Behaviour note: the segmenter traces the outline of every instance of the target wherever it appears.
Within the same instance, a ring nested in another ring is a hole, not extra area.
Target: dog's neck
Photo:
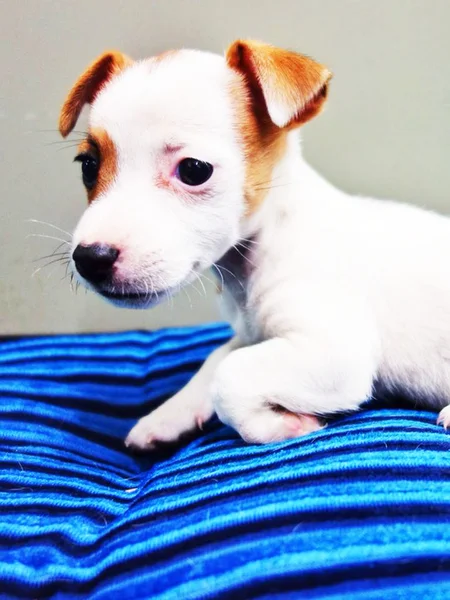
[[[274,169],[267,193],[261,205],[245,221],[242,238],[217,262],[216,275],[239,307],[243,308],[247,304],[248,285],[262,260],[267,261],[277,250],[277,241],[288,224],[308,217],[308,206],[317,202],[321,196],[337,192],[334,187],[322,178],[302,157],[299,137],[295,131],[289,134],[286,152]]]
[[[253,254],[253,250],[257,242],[252,238],[246,238],[239,241],[236,245],[229,249],[225,255],[216,263],[216,274],[219,278],[220,282],[229,292],[240,306],[245,305],[247,298],[247,283],[254,267],[254,264],[251,258]]]

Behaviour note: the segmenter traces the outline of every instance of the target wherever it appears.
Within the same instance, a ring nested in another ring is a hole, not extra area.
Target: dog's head
[[[238,41],[229,48],[225,57],[192,50],[173,51],[136,63],[119,52],[108,52],[99,57],[76,82],[63,105],[60,117],[60,132],[65,137],[73,130],[84,104],[91,104],[88,135],[80,145],[76,160],[80,162],[89,205],[73,234],[73,263],[84,283],[108,299],[126,306],[145,307],[196,278],[199,272],[211,266],[229,249],[248,233],[248,220],[260,204],[270,183],[273,168],[284,154],[287,132],[308,120],[321,110],[331,75],[326,68],[307,57],[256,42]]]

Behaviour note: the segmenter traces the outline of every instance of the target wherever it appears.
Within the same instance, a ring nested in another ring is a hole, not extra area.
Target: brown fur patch
[[[249,41],[238,41],[231,45],[226,54],[227,63],[237,74],[230,91],[243,144],[247,170],[245,195],[249,213],[253,212],[261,203],[270,187],[273,169],[286,150],[286,135],[288,131],[304,123],[319,113],[324,103],[331,74],[324,66],[305,56],[257,42]],[[282,129],[272,122],[267,106],[271,99],[291,108],[293,117]]]
[[[259,42],[238,40],[227,50],[227,59],[229,66],[245,75],[247,83],[252,90],[258,104],[262,103],[267,109],[267,103],[274,100],[289,108],[292,112],[292,119],[286,126],[293,126],[302,124],[317,114],[323,106],[327,93],[327,88],[332,75],[326,67],[307,56]]]
[[[237,77],[232,82],[230,90],[234,109],[235,117],[243,147],[246,166],[245,187],[245,198],[247,206],[247,214],[254,212],[260,205],[266,195],[272,183],[272,173],[275,166],[282,156],[286,147],[286,132],[274,125],[267,115],[256,110],[248,91],[242,78]]]
[[[85,104],[92,103],[96,96],[104,85],[113,75],[118,73],[128,66],[132,64],[132,60],[120,52],[116,51],[110,51],[104,53],[94,61],[78,79],[70,91],[61,109],[59,120],[59,130],[62,136],[66,137],[73,129]]]
[[[99,128],[95,128],[90,131],[87,138],[79,145],[78,150],[81,153],[87,153],[95,157],[99,162],[99,171],[97,181],[93,189],[87,191],[89,204],[101,194],[104,194],[114,181],[117,174],[117,153],[115,145],[106,131]]]

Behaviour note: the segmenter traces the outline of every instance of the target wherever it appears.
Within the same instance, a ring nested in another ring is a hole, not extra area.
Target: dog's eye
[[[74,158],[76,162],[81,162],[82,168],[82,174],[83,182],[87,189],[92,189],[94,186],[97,180],[99,168],[99,163],[98,159],[88,154],[81,154]]]
[[[213,170],[213,166],[209,163],[193,158],[184,158],[178,165],[176,175],[184,184],[191,186],[198,186],[206,182],[212,176]]]

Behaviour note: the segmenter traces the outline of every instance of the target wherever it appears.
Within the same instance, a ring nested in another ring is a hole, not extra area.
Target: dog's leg
[[[365,399],[370,396],[375,367],[369,348],[361,345],[352,345],[352,340],[343,340],[341,348],[332,349],[336,342],[330,337],[328,348],[320,338],[316,341],[300,337],[296,339],[274,338],[249,347],[238,349],[222,361],[216,372],[213,385],[213,400],[215,409],[220,419],[237,430],[244,440],[253,443],[266,443],[296,437],[321,428],[321,424],[315,415],[324,415],[342,411],[356,410]]]
[[[450,428],[450,405],[444,407],[440,412],[437,420],[437,424],[442,425],[446,431]]]
[[[192,378],[184,388],[148,415],[140,419],[126,438],[125,445],[141,449],[151,449],[158,443],[175,442],[184,434],[200,427],[213,416],[214,412],[210,390],[213,375],[218,365],[238,344],[237,339],[233,338],[226,344],[212,352],[200,369]]]

